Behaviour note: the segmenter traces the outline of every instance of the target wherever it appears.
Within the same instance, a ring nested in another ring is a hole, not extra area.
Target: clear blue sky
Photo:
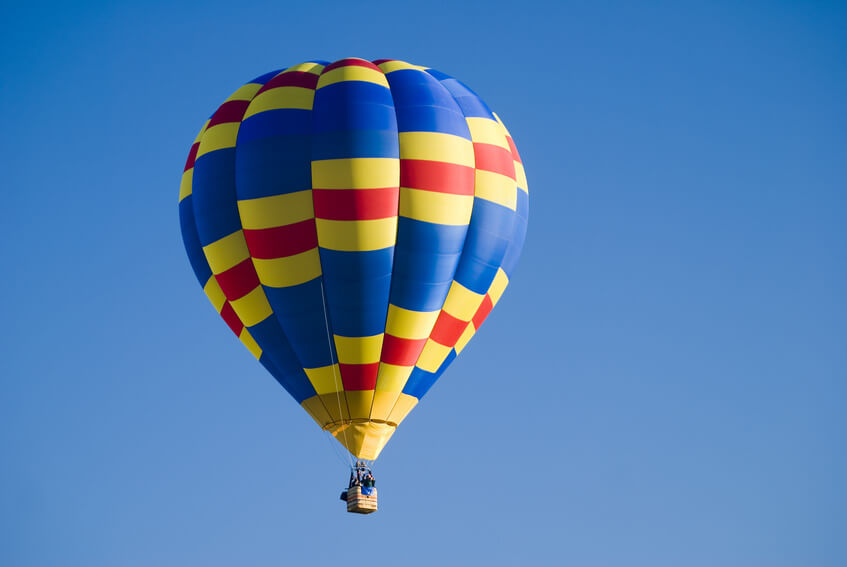
[[[847,298],[847,9],[835,2],[406,3],[214,2],[183,3],[5,5],[0,30],[0,152],[2,292],[0,378],[0,565],[17,566],[326,565],[359,559],[370,565],[740,566],[842,566],[846,564]],[[527,242],[512,285],[475,339],[401,427],[377,464],[382,510],[369,518],[347,515],[337,497],[348,473],[321,432],[221,323],[196,283],[182,247],[177,218],[178,185],[187,150],[204,119],[236,86],[266,71],[314,58],[333,60],[348,56],[403,59],[451,73],[478,91],[510,127],[528,171],[531,213]]]

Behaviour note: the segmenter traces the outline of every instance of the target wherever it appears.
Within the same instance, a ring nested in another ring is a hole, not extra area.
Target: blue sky
[[[332,565],[361,558],[373,565],[832,566],[847,564],[845,529],[847,326],[847,66],[847,10],[834,2],[401,3],[212,2],[6,6],[0,29],[0,104],[1,256],[4,263],[0,386],[0,565]],[[481,331],[400,429],[376,465],[382,510],[369,518],[347,515],[337,497],[348,474],[329,443],[217,318],[194,279],[181,244],[177,215],[178,185],[187,150],[204,119],[233,89],[266,71],[314,58],[333,60],[349,56],[403,59],[451,73],[475,89],[506,122],[522,154],[530,186],[530,225],[524,253],[511,286]]]

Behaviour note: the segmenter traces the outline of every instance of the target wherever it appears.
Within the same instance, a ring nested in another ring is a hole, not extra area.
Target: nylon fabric
[[[312,417],[356,458],[375,460],[398,426],[468,343],[501,298],[513,274],[525,238],[528,215],[528,191],[523,163],[504,124],[472,90],[445,73],[401,61],[348,58],[334,62],[312,61],[263,75],[237,89],[204,124],[189,152],[179,189],[179,219],[191,268],[217,312],[243,344]]]

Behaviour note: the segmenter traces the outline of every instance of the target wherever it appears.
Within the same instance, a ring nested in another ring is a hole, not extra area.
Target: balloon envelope
[[[184,242],[193,270],[216,310],[245,346],[322,428],[329,430],[356,458],[375,459],[399,424],[466,345],[503,294],[519,256],[526,231],[528,204],[527,182],[515,144],[501,121],[475,93],[452,77],[431,69],[393,60],[344,59],[333,63],[313,61],[265,74],[236,90],[203,126],[191,148],[180,187],[179,213]]]

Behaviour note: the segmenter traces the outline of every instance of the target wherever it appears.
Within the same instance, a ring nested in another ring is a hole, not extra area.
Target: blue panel
[[[511,279],[512,275],[521,253],[526,236],[528,211],[528,194],[520,190],[518,191],[517,212],[511,242],[503,259],[502,268]]]
[[[257,139],[247,142],[239,142],[236,158],[237,188],[237,197],[242,200],[283,194],[311,189],[311,155],[308,135],[288,135]]]
[[[456,273],[455,280],[466,288],[479,294],[485,294],[493,281],[500,263],[499,261],[495,264],[486,263],[477,258],[467,254],[462,257],[462,260]]]
[[[327,324],[325,318],[323,298],[321,287],[321,278],[316,278],[308,282],[295,286],[280,288],[264,287],[269,302],[302,367],[311,368],[326,366],[337,360],[335,356],[334,343],[328,339]],[[329,337],[333,333],[330,328]]]
[[[442,81],[448,79],[452,79],[452,77],[442,72],[431,68],[424,71],[439,81]]]
[[[312,159],[317,160],[330,159],[376,157],[399,158],[399,146],[396,132],[392,130],[343,130],[315,134],[313,140]]]
[[[413,396],[419,399],[423,398],[437,380],[457,356],[455,349],[453,349],[439,368],[435,373],[428,372],[416,367],[412,372],[404,387],[403,392],[405,394]]]
[[[243,142],[261,138],[291,134],[309,134],[311,129],[311,111],[302,109],[275,109],[252,115],[242,122],[237,137],[239,150]]]
[[[450,254],[457,254],[462,251],[468,227],[464,225],[444,225],[425,222],[400,216],[398,220],[398,231],[397,242],[402,243],[404,250]]]
[[[351,252],[338,251],[321,248],[319,250],[323,273],[327,277],[352,280],[390,275],[392,271],[393,259],[393,247],[371,251]]]
[[[204,254],[197,232],[192,201],[193,201],[192,195],[189,195],[179,202],[179,213],[182,236],[186,251],[192,268],[201,286],[205,286],[212,273]]]
[[[205,246],[240,229],[241,223],[235,203],[235,173],[234,168],[235,148],[226,148],[204,154],[195,161],[192,185],[193,203],[196,223],[201,244]]]
[[[404,132],[420,131],[425,132],[437,132],[451,134],[470,139],[468,127],[463,115],[448,110],[435,107],[429,107],[426,112],[407,112],[403,114],[398,114],[398,130]],[[420,109],[425,107],[407,107],[407,109]]]
[[[332,329],[336,335],[349,337],[372,336],[383,333],[387,314],[387,292],[385,299],[377,304],[356,306],[352,308],[345,308],[334,306],[330,303],[332,319]]]
[[[484,101],[469,88],[466,85],[444,73],[429,68],[427,72],[440,81],[443,86],[450,92],[460,107],[465,117],[482,117],[494,119],[493,113]]]
[[[447,282],[452,281],[459,258],[459,253],[441,254],[424,251],[412,251],[399,245],[395,249],[395,255],[393,272],[395,277],[403,277],[424,283]]]
[[[346,309],[354,309],[358,307],[365,309],[370,309],[385,302],[387,307],[387,300],[391,282],[390,274],[385,276],[365,279],[344,280],[332,278],[325,276],[325,288],[328,306],[334,314],[335,308]],[[334,318],[333,320],[333,329],[337,330]]]
[[[391,72],[386,75],[396,107],[422,106],[427,107],[435,106],[453,110],[457,105],[450,93],[441,85],[437,79],[424,71],[408,69]]]
[[[393,247],[381,250],[360,252],[343,252],[324,249],[319,249],[324,277],[325,290],[333,333],[343,336],[370,336],[384,332],[391,278],[393,257]]]
[[[484,294],[489,288],[506,253],[514,231],[515,211],[483,199],[475,198],[471,219],[461,259],[454,279],[467,288],[477,293]]]
[[[286,341],[273,318],[268,318],[263,322],[248,329],[253,337],[266,343],[273,343],[279,346],[271,350],[263,350],[261,358],[266,360],[277,369],[281,376],[274,376],[298,402],[317,394],[312,386],[295,355]]]
[[[322,281],[320,277],[301,284],[282,288],[265,287],[266,294],[270,300],[278,304],[279,308],[274,308],[274,313],[279,315],[290,316],[316,311],[323,311]]]
[[[513,230],[514,223],[514,219],[516,212],[506,207],[484,199],[479,198],[475,198],[474,201],[470,226],[471,231],[480,229],[509,238]]]
[[[402,278],[395,274],[392,282],[391,303],[404,309],[419,311],[436,311],[442,308],[452,282],[452,278],[446,282],[430,283],[423,283],[419,281]]]
[[[304,372],[295,354],[288,343],[277,322],[272,316],[257,324],[247,329],[263,350],[261,358],[265,358],[279,371],[280,375],[275,377],[298,402],[317,394]]]
[[[316,91],[314,105],[313,133],[317,133],[344,130],[388,130],[396,132],[397,128],[393,102],[390,91],[386,88],[373,83],[357,81],[344,81],[320,88]]]
[[[519,216],[516,220],[515,233],[506,254],[503,259],[502,266],[505,273],[511,278],[520,256],[525,239],[527,227],[527,221]]]
[[[504,234],[496,234],[482,229],[479,225],[470,227],[466,241],[463,257],[469,255],[474,256],[484,262],[499,265],[508,247],[511,240],[514,224],[511,223],[509,232]]]
[[[423,131],[447,133],[470,139],[470,134],[465,119],[453,97],[438,81],[425,72],[414,70],[400,70],[387,75],[397,113],[399,132]]]

